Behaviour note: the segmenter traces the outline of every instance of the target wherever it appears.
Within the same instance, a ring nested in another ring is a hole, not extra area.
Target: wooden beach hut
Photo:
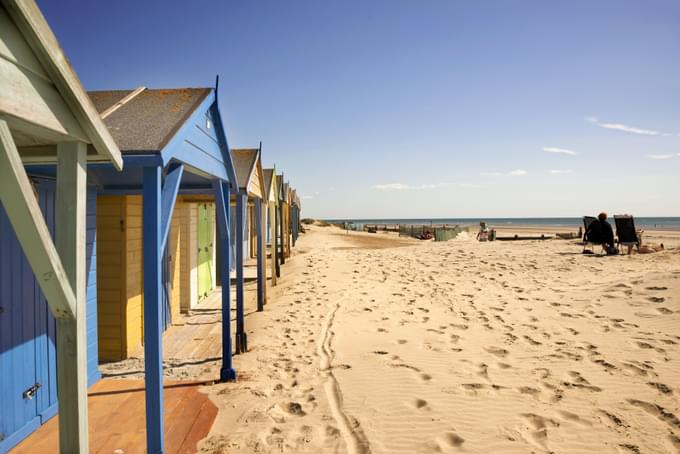
[[[91,170],[97,182],[101,200],[115,207],[99,214],[98,225],[100,262],[111,274],[100,273],[100,329],[102,342],[116,339],[120,342],[138,343],[137,336],[143,336],[146,392],[146,428],[148,452],[162,452],[164,444],[162,346],[161,337],[171,311],[173,285],[181,286],[177,278],[183,267],[181,261],[182,229],[180,220],[173,226],[174,219],[181,218],[180,211],[174,211],[183,204],[179,196],[209,196],[214,202],[219,240],[227,251],[230,243],[228,203],[236,179],[218,106],[217,88],[151,89],[141,87],[136,89],[90,92],[89,95],[122,152],[126,170],[115,174],[109,165],[94,166]],[[231,358],[229,280],[230,261],[228,255],[220,270],[225,288],[222,293],[223,331],[221,380],[235,379]],[[123,272],[127,267],[135,269],[131,276]]]
[[[265,214],[266,220],[263,224],[267,231],[267,238],[269,243],[272,286],[277,285],[277,276],[279,272],[277,271],[278,263],[277,251],[278,247],[277,232],[278,189],[276,183],[276,172],[275,168],[263,170],[265,189],[265,195],[266,205]]]
[[[237,316],[235,340],[237,353],[247,351],[247,336],[245,332],[244,303],[244,263],[248,249],[250,231],[254,229],[257,254],[257,306],[259,311],[263,310],[265,292],[266,276],[262,275],[264,259],[264,241],[262,224],[262,204],[265,189],[261,159],[261,149],[231,149],[238,185],[238,190],[232,198],[232,204],[235,210],[234,223],[236,247],[236,302]],[[253,215],[248,219],[249,205],[254,208]]]
[[[300,215],[301,207],[300,198],[297,193],[297,192],[294,188],[291,192],[291,230],[292,246],[294,247],[299,236],[300,219]]]
[[[279,265],[285,264],[286,253],[285,252],[286,224],[285,211],[286,213],[286,197],[284,191],[284,173],[276,176],[276,183],[278,191],[277,227],[277,235],[278,239],[277,241],[278,249],[277,254],[279,261]],[[280,277],[280,272],[277,272],[277,276]],[[280,271],[280,265],[278,270],[276,271]]]
[[[94,162],[108,166],[114,174],[123,167],[118,148],[89,99],[40,11],[32,1],[3,0],[0,6],[0,378],[0,452],[5,452],[58,412],[60,452],[76,453],[88,451],[88,421],[87,386],[99,378],[97,370],[95,188],[88,186],[87,166]],[[40,172],[41,166],[51,169],[47,174]]]
[[[283,213],[284,235],[283,234],[284,255],[287,259],[291,254],[291,221],[290,223],[291,215],[291,195],[290,186],[288,182],[283,182]]]

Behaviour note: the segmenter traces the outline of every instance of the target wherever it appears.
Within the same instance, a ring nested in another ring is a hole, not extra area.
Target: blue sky
[[[265,167],[276,163],[303,197],[303,215],[327,218],[549,216],[576,216],[598,212],[680,216],[680,2],[674,1],[372,1],[236,1],[161,2],[44,0],[38,2],[86,89],[213,86],[216,73],[220,75],[220,104],[231,147],[251,147],[262,141]]]

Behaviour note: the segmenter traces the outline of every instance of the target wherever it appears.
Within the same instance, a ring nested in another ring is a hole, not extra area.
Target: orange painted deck
[[[145,421],[145,397],[143,380],[129,380],[103,379],[89,390],[89,409],[90,453],[142,453],[146,451]],[[217,415],[217,409],[207,396],[198,390],[202,383],[180,382],[165,381],[165,453],[195,453],[197,442],[206,437]],[[14,454],[23,453],[58,453],[58,415],[41,427],[10,452]]]

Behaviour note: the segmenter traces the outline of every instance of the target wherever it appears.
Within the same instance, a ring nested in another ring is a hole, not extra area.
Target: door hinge
[[[29,400],[33,398],[37,392],[41,385],[40,383],[35,383],[35,384],[26,390],[22,393],[23,398]]]

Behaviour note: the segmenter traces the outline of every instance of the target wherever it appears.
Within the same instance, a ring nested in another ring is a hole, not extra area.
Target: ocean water
[[[426,219],[422,218],[406,219],[345,219],[325,220],[329,222],[350,222],[358,226],[366,224],[382,224],[393,225],[397,224],[416,225],[425,225],[430,224],[439,225],[443,224],[476,225],[481,221],[486,221],[490,227],[517,226],[573,227],[576,229],[583,225],[581,217],[552,217],[550,218],[438,218]],[[653,229],[680,230],[680,217],[635,217],[635,224],[637,228],[648,229]],[[613,218],[610,218],[611,223],[613,224]]]

